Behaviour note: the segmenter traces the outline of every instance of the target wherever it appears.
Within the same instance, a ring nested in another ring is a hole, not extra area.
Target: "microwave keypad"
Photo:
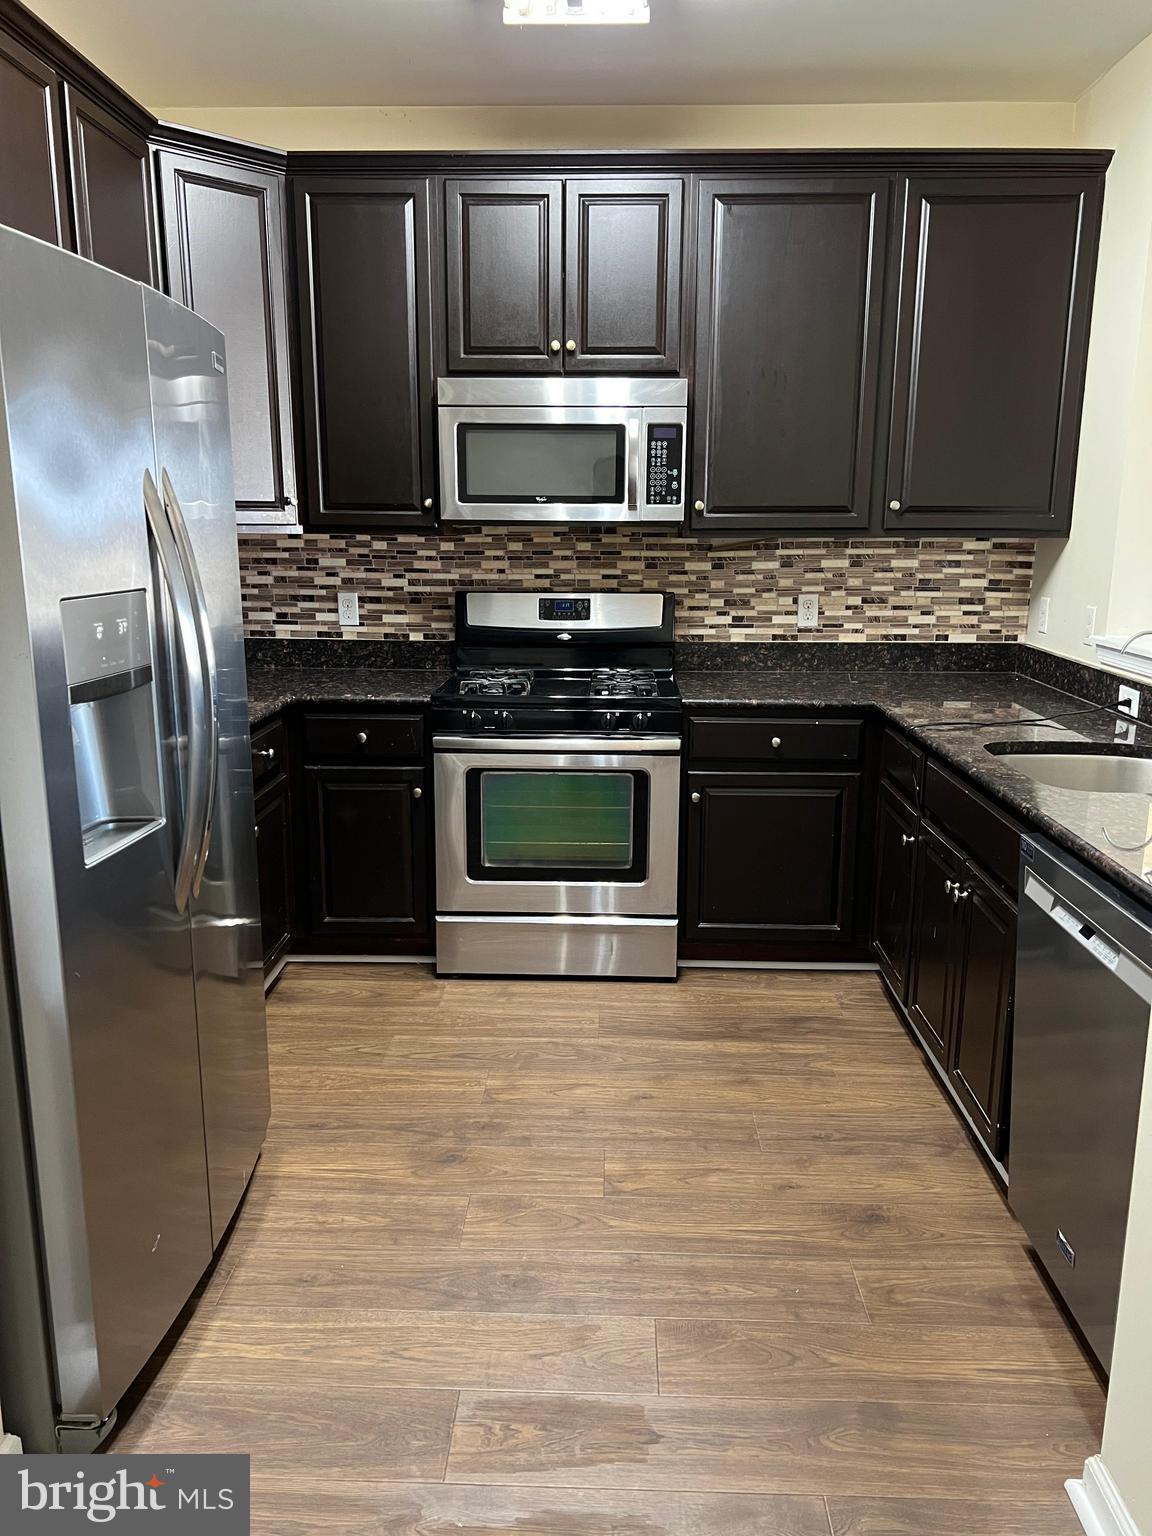
[[[648,430],[647,477],[647,505],[672,506],[681,504],[683,499],[683,428],[679,425],[651,425]]]

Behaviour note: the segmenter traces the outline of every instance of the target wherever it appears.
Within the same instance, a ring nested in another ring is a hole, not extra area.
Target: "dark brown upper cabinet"
[[[887,529],[903,532],[1067,534],[1070,523],[1103,178],[983,175],[978,177],[912,177],[906,181],[894,389],[884,521]]]
[[[781,178],[702,180],[699,185],[694,454],[692,481],[693,527],[826,533],[865,528],[869,525],[877,408],[889,179],[859,175],[812,180]]]
[[[46,241],[67,247],[72,243],[66,184],[65,157],[61,140],[61,81],[56,71],[14,39],[0,32],[0,223]]]
[[[450,372],[676,372],[680,364],[681,249],[683,217],[683,181],[675,178],[636,180],[622,176],[604,179],[534,180],[449,179],[446,183],[446,366]]]
[[[316,177],[294,179],[294,208],[307,485],[307,521],[313,526],[370,526],[430,523],[434,515],[434,408],[430,346],[431,321],[430,208],[428,179]]]
[[[238,523],[244,525],[290,525],[296,523],[296,492],[285,276],[284,175],[164,150],[157,154],[168,292],[225,333]]]
[[[446,181],[447,358],[449,371],[558,371],[562,365],[563,182],[559,181],[517,181],[472,178]]]
[[[70,144],[70,165],[77,252],[132,279],[150,284],[155,282],[154,226],[147,141],[77,89],[67,84],[64,89]]]
[[[565,316],[564,367],[566,372],[677,372],[680,362],[681,247],[683,182],[671,179],[637,180],[616,178],[594,181],[569,180],[565,189]]]

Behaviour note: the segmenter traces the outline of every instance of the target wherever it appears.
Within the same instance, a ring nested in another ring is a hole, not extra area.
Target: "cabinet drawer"
[[[755,716],[691,715],[689,719],[689,755],[693,758],[735,762],[782,763],[855,761],[860,755],[862,725],[859,720],[832,720]]]
[[[1013,894],[1017,890],[1020,843],[1020,831],[979,795],[934,763],[928,763],[924,782],[924,809],[933,821],[944,830],[980,865]]]
[[[419,715],[377,715],[309,714],[304,719],[305,752],[309,762],[341,763],[368,763],[392,761],[418,761],[423,756],[423,718]]]
[[[270,782],[286,769],[286,738],[282,720],[275,720],[255,730],[251,743],[253,784],[256,789]]]
[[[924,753],[904,737],[889,729],[884,732],[881,748],[881,775],[888,780],[914,805],[919,805],[924,775]]]

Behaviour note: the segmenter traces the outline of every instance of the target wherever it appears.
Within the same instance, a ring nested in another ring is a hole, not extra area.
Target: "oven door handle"
[[[434,750],[492,753],[509,752],[615,755],[628,754],[659,755],[680,753],[682,743],[679,737],[528,737],[522,738],[471,736],[437,736],[433,738]]]

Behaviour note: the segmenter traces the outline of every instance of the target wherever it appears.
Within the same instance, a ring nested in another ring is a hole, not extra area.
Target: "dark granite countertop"
[[[1152,833],[1152,800],[1141,795],[1071,791],[1040,784],[1012,767],[1013,758],[988,751],[989,744],[1020,743],[1056,750],[1116,743],[1117,714],[1017,674],[936,673],[919,675],[847,669],[843,671],[684,672],[677,676],[687,707],[719,705],[778,708],[857,708],[877,711],[1014,814],[1019,821],[1063,847],[1146,906],[1152,906],[1152,848],[1130,853],[1109,846],[1103,828],[1118,842],[1134,846]],[[1136,730],[1133,751],[1152,756],[1152,728]]]
[[[447,678],[447,669],[403,669],[342,666],[330,668],[250,666],[248,670],[250,724],[255,727],[292,704],[346,703],[351,705],[371,703],[428,704],[433,691]]]
[[[1003,805],[1025,825],[1046,836],[1147,906],[1152,908],[1152,849],[1127,854],[1108,845],[1104,827],[1116,841],[1134,845],[1152,832],[1152,801],[1141,795],[1066,791],[1036,782],[1013,768],[1011,756],[998,756],[987,750],[990,743],[1017,742],[1055,747],[1114,743],[1118,716],[1110,711],[1013,672],[917,672],[824,667],[817,669],[683,671],[677,674],[686,707],[833,708],[877,711]],[[446,668],[256,666],[249,667],[250,715],[254,727],[291,704],[426,704],[448,673]],[[1152,727],[1137,729],[1134,751],[1152,755]]]

